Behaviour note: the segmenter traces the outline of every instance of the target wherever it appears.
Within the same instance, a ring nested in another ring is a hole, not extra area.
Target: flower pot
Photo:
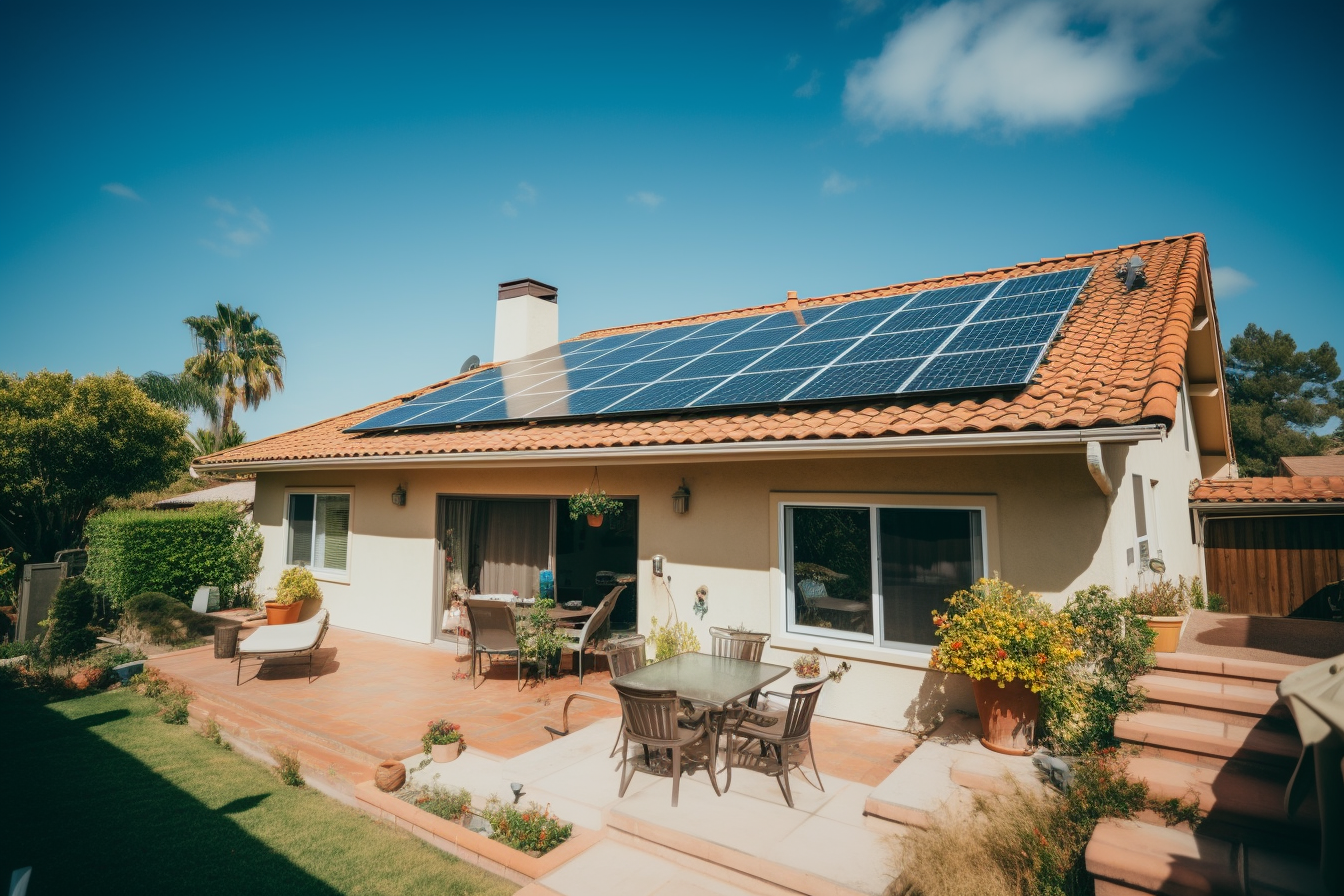
[[[589,526],[592,527],[597,528],[602,526],[604,519],[604,514],[587,514],[587,521]]]
[[[403,763],[393,760],[386,760],[377,767],[375,774],[375,785],[384,792],[393,792],[401,788],[406,779],[406,770]]]
[[[1036,723],[1039,716],[1040,697],[1020,680],[1008,682],[1001,689],[997,681],[987,679],[971,680],[982,729],[981,743],[991,751],[1012,755],[1030,755],[1034,750],[1032,746]]]
[[[1175,653],[1178,649],[1182,629],[1186,616],[1139,616],[1157,635],[1152,647],[1153,652],[1166,653]]]
[[[431,758],[434,763],[445,763],[454,761],[457,757],[459,752],[459,743],[455,742],[448,744],[435,744],[431,745]]]
[[[298,623],[304,601],[300,600],[287,605],[282,604],[272,601],[265,602],[265,608],[268,625],[280,625]]]

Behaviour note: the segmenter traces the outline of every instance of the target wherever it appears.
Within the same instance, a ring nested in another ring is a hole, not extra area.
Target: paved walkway
[[[315,679],[308,681],[306,663],[295,660],[270,661],[258,673],[255,661],[245,662],[242,686],[235,686],[236,662],[214,659],[211,646],[159,657],[150,663],[205,697],[293,730],[313,732],[357,752],[380,758],[401,758],[418,750],[420,738],[431,719],[446,718],[461,725],[469,747],[504,758],[517,756],[552,740],[543,726],[559,727],[564,700],[576,690],[615,700],[606,671],[586,672],[583,687],[568,673],[541,685],[531,682],[517,692],[514,665],[501,662],[475,690],[468,676],[470,664],[453,651],[332,627],[317,658]],[[823,773],[874,786],[884,779],[917,742],[904,732],[820,718],[814,724],[814,740]],[[618,705],[579,700],[571,704],[570,725],[574,731],[619,714]]]
[[[1241,615],[1192,609],[1180,639],[1179,652],[1296,665],[1309,665],[1344,653],[1344,623],[1332,621]]]

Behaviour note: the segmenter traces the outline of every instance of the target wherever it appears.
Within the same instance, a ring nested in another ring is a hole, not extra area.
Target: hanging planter
[[[569,515],[572,520],[576,520],[583,516],[587,517],[588,525],[595,528],[601,527],[607,515],[615,516],[621,513],[625,502],[610,497],[601,489],[596,470],[593,479],[586,491],[573,494],[569,499]]]

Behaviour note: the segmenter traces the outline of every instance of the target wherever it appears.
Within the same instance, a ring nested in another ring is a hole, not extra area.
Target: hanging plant
[[[603,517],[607,515],[616,516],[623,512],[624,502],[610,497],[601,489],[596,470],[593,479],[588,488],[581,492],[571,495],[569,499],[569,515],[572,520],[577,520],[581,517],[587,516],[590,525],[596,527],[602,525]]]

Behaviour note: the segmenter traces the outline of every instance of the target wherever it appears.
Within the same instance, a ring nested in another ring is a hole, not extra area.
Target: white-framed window
[[[984,576],[987,568],[987,515],[985,506],[929,506],[791,502],[782,504],[783,564],[786,594],[786,631],[794,634],[839,639],[898,650],[923,651],[936,643],[931,612],[944,609],[946,598]]]
[[[325,574],[343,578],[348,575],[351,494],[347,491],[315,491],[292,491],[288,493],[286,512],[287,544],[286,561],[288,565],[309,567],[318,575]]]

